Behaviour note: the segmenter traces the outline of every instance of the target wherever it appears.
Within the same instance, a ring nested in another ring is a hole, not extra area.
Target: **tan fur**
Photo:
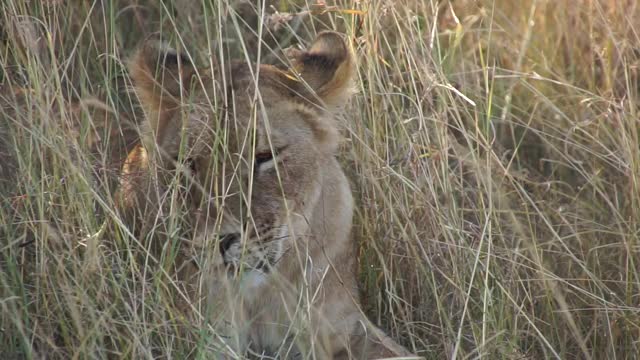
[[[133,218],[154,218],[161,207],[157,199],[169,182],[184,160],[192,170],[186,172],[191,181],[186,198],[192,221],[191,241],[184,246],[207,256],[207,262],[201,263],[202,281],[206,285],[212,325],[225,336],[226,346],[239,353],[280,354],[281,358],[300,358],[301,354],[314,353],[316,359],[370,359],[412,355],[367,321],[359,306],[355,267],[356,263],[355,244],[351,237],[353,202],[349,184],[334,155],[340,140],[333,114],[349,97],[354,69],[351,54],[338,33],[321,33],[309,50],[292,52],[292,72],[267,65],[256,66],[238,62],[221,72],[223,79],[203,75],[204,90],[185,91],[185,80],[193,73],[186,63],[178,67],[160,66],[160,75],[182,81],[183,89],[177,93],[174,82],[167,91],[158,88],[158,77],[148,64],[158,64],[158,54],[145,48],[133,59],[131,73],[160,152],[176,162],[153,171],[154,153],[142,147],[133,151],[124,170],[119,203],[124,213]],[[214,99],[226,99],[220,112],[208,104]],[[188,148],[182,154],[178,151],[181,138]],[[215,91],[216,84],[227,82],[221,91]]]

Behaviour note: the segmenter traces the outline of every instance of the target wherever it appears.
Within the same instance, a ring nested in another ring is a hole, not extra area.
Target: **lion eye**
[[[262,164],[272,160],[273,158],[273,153],[270,151],[264,151],[266,152],[262,152],[255,155],[255,164],[256,166],[260,166]]]
[[[283,146],[277,148],[264,150],[256,153],[254,159],[254,164],[255,170],[259,168],[264,164],[279,158],[284,150],[288,147],[287,146]]]

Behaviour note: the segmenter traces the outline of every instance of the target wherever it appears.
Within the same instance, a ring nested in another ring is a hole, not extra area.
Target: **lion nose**
[[[219,250],[222,256],[224,257],[225,253],[234,243],[238,242],[239,237],[239,233],[233,233],[229,234],[226,234],[221,236],[219,244]]]

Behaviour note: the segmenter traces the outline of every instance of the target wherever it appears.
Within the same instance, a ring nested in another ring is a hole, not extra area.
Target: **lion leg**
[[[336,360],[342,360],[355,359],[362,360],[381,359],[401,357],[416,357],[412,353],[385,334],[384,332],[364,318],[357,325],[349,339],[349,343],[339,351],[334,354],[333,358]]]

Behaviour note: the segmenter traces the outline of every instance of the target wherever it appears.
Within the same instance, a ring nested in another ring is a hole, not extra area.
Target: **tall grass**
[[[403,344],[426,358],[632,359],[640,354],[640,151],[638,121],[640,82],[640,6],[634,0],[524,1],[343,0],[325,14],[300,22],[290,35],[286,26],[272,37],[262,36],[269,47],[309,40],[314,32],[327,27],[346,32],[358,60],[358,92],[342,117],[346,141],[340,156],[352,182],[357,205],[354,235],[358,242],[362,300],[367,314]],[[228,2],[149,1],[47,2],[8,0],[0,4],[0,118],[0,358],[185,358],[212,358],[222,343],[203,316],[187,320],[178,310],[184,294],[172,271],[170,251],[161,260],[137,256],[146,250],[143,240],[130,237],[124,229],[118,239],[105,239],[101,230],[106,219],[116,220],[112,200],[121,161],[136,138],[140,115],[126,71],[125,60],[141,39],[154,32],[186,48],[201,63],[223,48],[234,56],[256,57],[257,35],[252,32],[261,22],[246,3],[227,13]],[[274,1],[257,8],[297,13],[309,7],[304,2]]]

